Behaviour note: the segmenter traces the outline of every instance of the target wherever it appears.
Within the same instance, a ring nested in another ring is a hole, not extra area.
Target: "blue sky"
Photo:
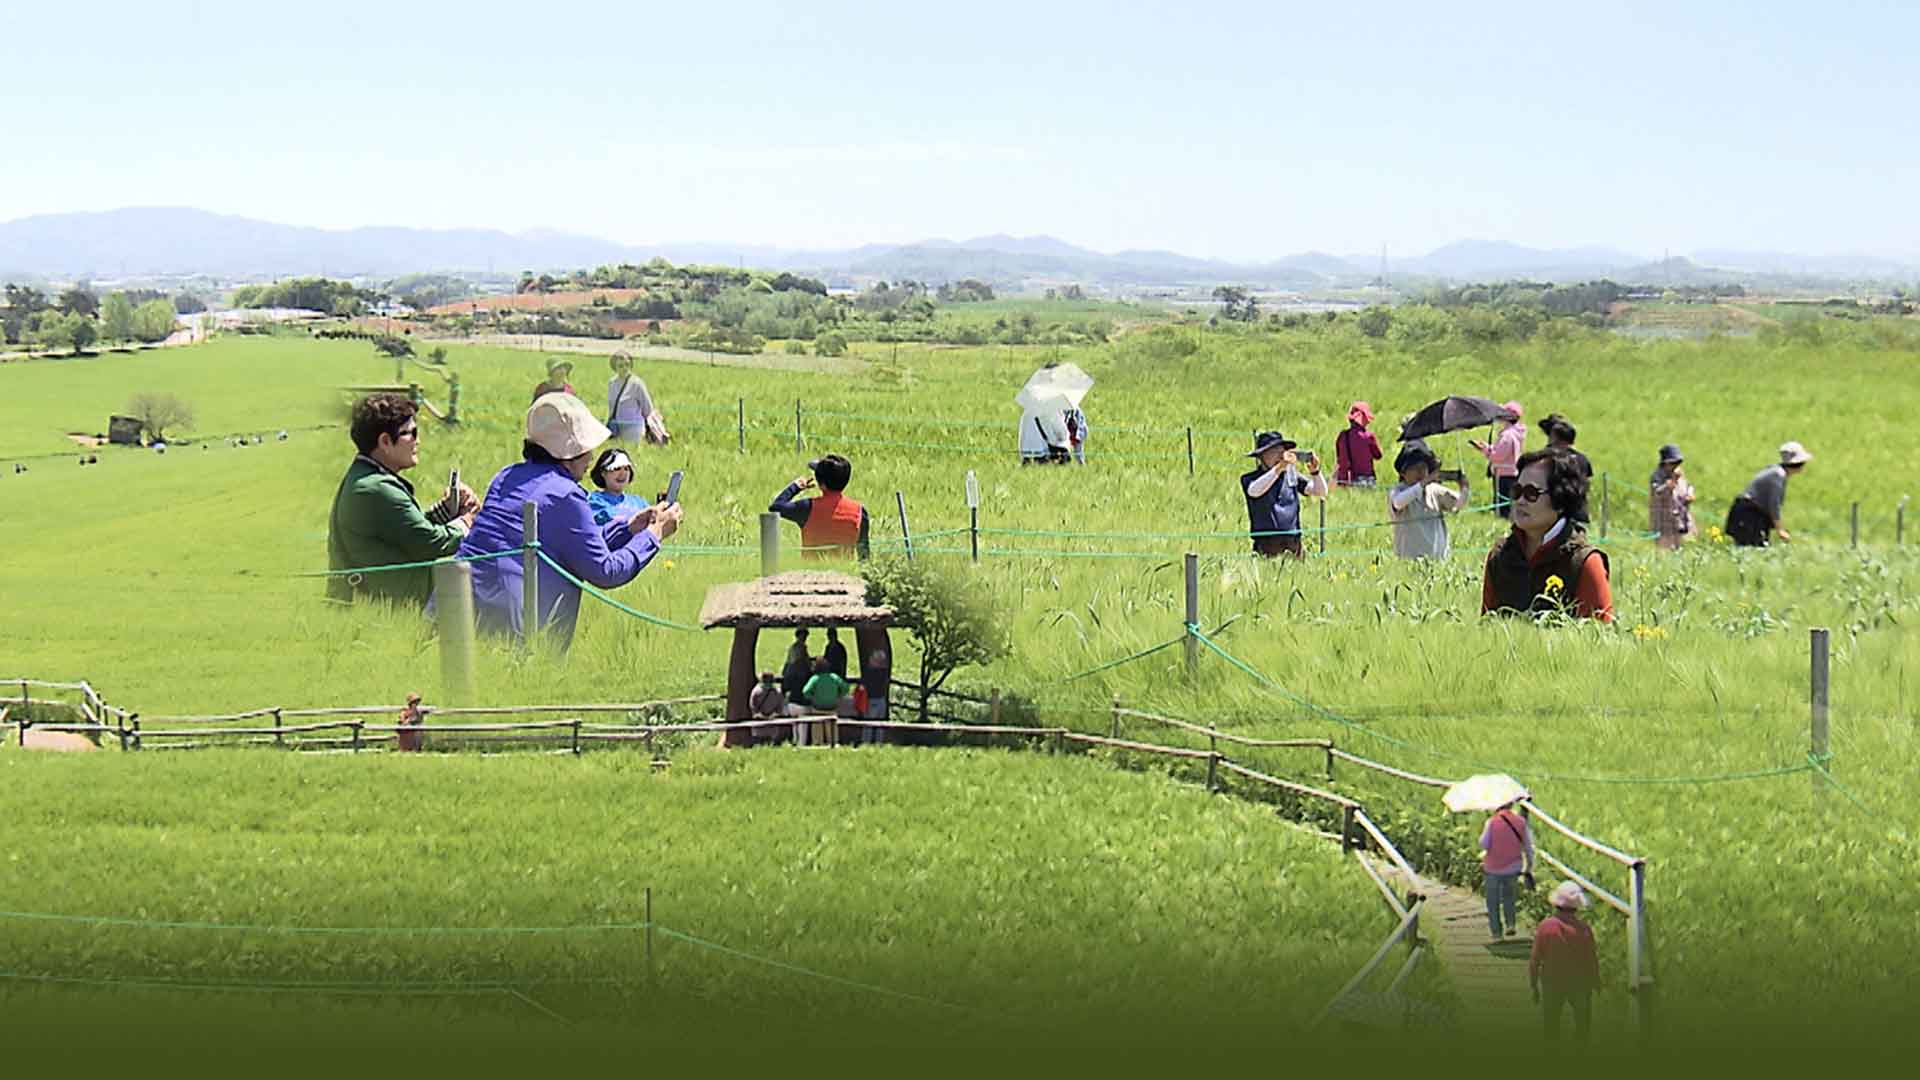
[[[556,228],[631,242],[710,240],[812,248],[992,233],[1049,233],[1095,249],[1154,248],[1248,260],[1307,250],[1416,253],[1465,236],[1545,246],[1603,244],[1646,254],[1715,248],[1920,256],[1920,5],[1896,3],[1320,4],[946,4],[724,3],[200,4],[175,2],[91,6],[82,21],[61,4],[11,11],[0,42],[10,139],[0,174],[0,217],[134,205],[186,205],[303,225]]]

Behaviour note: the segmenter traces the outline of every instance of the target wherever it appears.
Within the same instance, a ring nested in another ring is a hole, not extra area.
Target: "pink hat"
[[[1370,425],[1374,418],[1373,409],[1367,401],[1355,401],[1351,406],[1347,415],[1349,420],[1356,420],[1363,426]]]
[[[1524,411],[1521,402],[1511,400],[1506,402],[1502,406],[1503,409],[1513,414],[1514,421],[1518,422],[1524,418]]]

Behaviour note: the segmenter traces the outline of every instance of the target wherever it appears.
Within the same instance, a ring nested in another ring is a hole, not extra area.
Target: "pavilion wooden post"
[[[540,627],[540,609],[538,593],[538,569],[540,564],[538,552],[538,511],[534,503],[528,500],[522,507],[523,543],[523,588],[522,639],[524,648],[531,653],[535,647]]]
[[[735,627],[729,662],[725,719],[731,724],[752,719],[750,695],[757,680],[756,661],[757,644],[760,628],[759,623],[743,622]],[[731,728],[724,733],[722,745],[728,747],[752,746],[752,730]]]

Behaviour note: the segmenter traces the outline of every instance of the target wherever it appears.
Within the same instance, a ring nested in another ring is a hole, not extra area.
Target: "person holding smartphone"
[[[1297,558],[1305,558],[1300,529],[1301,496],[1327,497],[1328,485],[1313,451],[1296,451],[1297,444],[1276,431],[1266,431],[1256,437],[1254,449],[1247,456],[1257,459],[1260,467],[1244,474],[1240,479],[1247,504],[1253,551],[1270,559],[1284,554]],[[1306,476],[1301,476],[1300,465],[1306,468]]]

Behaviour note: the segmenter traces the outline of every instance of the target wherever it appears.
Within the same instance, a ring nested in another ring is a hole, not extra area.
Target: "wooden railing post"
[[[1648,1032],[1650,1003],[1649,998],[1651,980],[1645,977],[1646,953],[1646,933],[1645,860],[1636,860],[1630,867],[1629,905],[1631,909],[1629,924],[1629,991],[1633,1025],[1637,1033],[1644,1038]]]

